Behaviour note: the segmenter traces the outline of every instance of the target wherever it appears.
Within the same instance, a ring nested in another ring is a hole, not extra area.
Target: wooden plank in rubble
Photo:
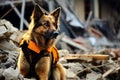
[[[109,59],[109,55],[105,55],[101,54],[103,55],[99,54],[68,54],[70,55],[66,55],[65,58],[67,60],[77,60],[86,59],[90,59],[103,60],[108,60]]]

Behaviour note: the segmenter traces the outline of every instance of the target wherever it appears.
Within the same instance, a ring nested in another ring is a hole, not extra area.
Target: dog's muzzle
[[[58,31],[53,31],[51,32],[46,32],[45,37],[46,39],[50,39],[57,38],[57,37],[59,33]]]

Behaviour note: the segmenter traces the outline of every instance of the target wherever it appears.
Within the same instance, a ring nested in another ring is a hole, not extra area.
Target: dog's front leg
[[[35,67],[36,68],[36,72],[39,78],[39,80],[48,80],[49,73],[50,69],[50,57],[42,57],[37,63]]]
[[[27,73],[28,74],[30,66],[29,65],[29,64],[26,59],[23,52],[22,51],[21,49],[20,54],[18,60],[18,61],[17,65],[20,72],[23,76],[24,77],[26,77]]]

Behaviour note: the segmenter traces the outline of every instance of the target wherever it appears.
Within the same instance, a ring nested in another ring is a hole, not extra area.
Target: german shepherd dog
[[[61,63],[56,60],[54,60],[54,55],[50,54],[53,52],[50,52],[51,48],[53,48],[55,40],[58,34],[59,29],[59,25],[60,13],[61,9],[59,8],[56,9],[50,13],[47,12],[37,4],[34,7],[34,8],[33,12],[31,16],[31,20],[28,31],[23,35],[20,45],[21,47],[20,55],[19,55],[17,64],[20,74],[22,74],[24,78],[31,78],[33,77],[37,79],[35,80],[66,80],[65,77],[65,70]],[[58,60],[57,48],[55,54],[56,55]]]

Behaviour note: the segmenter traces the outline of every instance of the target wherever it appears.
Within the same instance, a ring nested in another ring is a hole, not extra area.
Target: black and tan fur
[[[30,40],[32,40],[38,45],[41,50],[45,50],[50,47],[54,45],[55,39],[55,38],[50,39],[46,39],[45,37],[47,34],[45,33],[49,33],[53,31],[54,29],[54,31],[58,31],[59,29],[59,24],[60,12],[60,8],[55,9],[55,10],[48,14],[47,12],[42,9],[39,5],[35,5],[31,18],[31,23],[30,23],[28,31],[24,34],[22,40],[26,41],[28,44]],[[38,62],[36,63],[35,67],[35,71],[36,73],[39,78],[39,80],[48,80],[49,76],[51,72],[51,59],[51,55],[47,57],[44,57],[40,58]],[[26,59],[22,50],[21,49],[20,54],[18,60],[18,64],[17,62],[18,68],[20,72],[24,77],[28,74],[29,74],[30,66]],[[65,69],[63,67],[60,62],[57,62],[54,69],[53,70],[53,75],[55,80],[66,80],[65,77]],[[50,54],[47,52],[47,51],[43,53],[45,54]],[[31,56],[30,56],[31,58],[33,57]],[[54,79],[49,79],[52,80]]]

